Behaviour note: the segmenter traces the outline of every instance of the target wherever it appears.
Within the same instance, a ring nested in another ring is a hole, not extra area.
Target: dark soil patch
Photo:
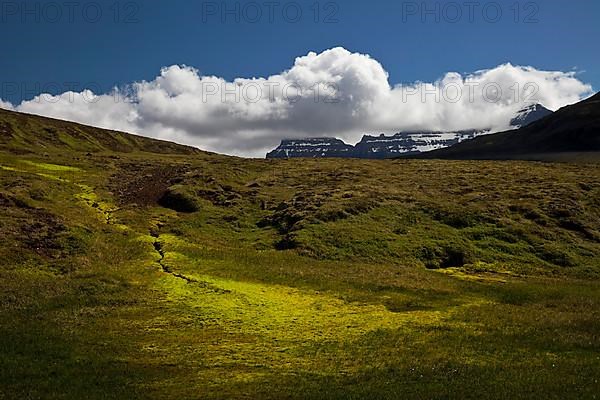
[[[122,205],[135,204],[141,206],[151,206],[160,204],[162,200],[167,193],[170,186],[181,181],[182,177],[186,170],[184,166],[168,166],[152,167],[129,164],[122,167],[123,171],[113,176],[111,185],[118,201]]]
[[[7,143],[13,138],[13,134],[14,132],[12,127],[10,123],[6,122],[2,121],[4,122],[0,122],[0,143]]]
[[[4,242],[10,240],[15,240],[25,248],[30,250],[41,256],[52,259],[57,259],[64,255],[65,239],[68,234],[68,229],[58,217],[44,210],[28,206],[23,204],[15,198],[0,194],[0,206],[5,215],[9,215],[14,219],[14,224],[8,225],[3,225],[0,231],[0,239]]]

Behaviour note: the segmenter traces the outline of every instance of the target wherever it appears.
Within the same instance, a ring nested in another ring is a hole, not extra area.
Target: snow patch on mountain
[[[424,131],[400,132],[389,136],[385,134],[373,135],[364,135],[361,141],[354,146],[347,144],[339,139],[330,137],[298,139],[286,139],[274,150],[267,154],[267,158],[309,158],[334,157],[376,159],[394,158],[403,155],[410,155],[445,148],[476,137],[495,132],[489,130],[467,130],[446,132]],[[526,126],[553,113],[540,104],[531,104],[519,110],[510,122],[511,128],[515,129]]]

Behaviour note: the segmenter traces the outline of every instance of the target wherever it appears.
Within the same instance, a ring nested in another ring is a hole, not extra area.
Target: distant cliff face
[[[384,159],[396,157],[403,154],[414,154],[451,146],[461,141],[475,137],[479,133],[476,131],[460,131],[458,132],[404,132],[389,136],[382,134],[378,136],[365,135],[362,139],[354,148],[353,156],[357,158]]]
[[[341,140],[334,138],[316,138],[283,140],[275,150],[267,154],[267,158],[322,158],[327,157],[377,159],[393,158],[404,155],[415,155],[425,152],[446,148],[487,133],[487,130],[462,130],[464,131],[444,132],[425,131],[413,132],[402,132],[389,136],[382,134],[378,136],[368,135],[363,136],[362,140],[354,146],[345,143]],[[540,104],[532,104],[518,111],[510,122],[511,126],[517,128],[526,126],[553,113]]]
[[[338,157],[352,157],[353,146],[346,144],[342,140],[334,138],[307,138],[305,139],[293,139],[283,140],[278,148],[267,154],[267,158],[320,158],[329,157],[333,158]]]
[[[460,131],[458,132],[404,132],[389,136],[382,134],[378,136],[365,135],[360,142],[353,146],[345,143],[341,140],[333,138],[311,138],[305,139],[283,140],[279,147],[267,154],[267,158],[321,158],[325,157],[379,159],[392,158],[405,154],[413,154],[447,147],[476,136],[480,132],[474,131]]]

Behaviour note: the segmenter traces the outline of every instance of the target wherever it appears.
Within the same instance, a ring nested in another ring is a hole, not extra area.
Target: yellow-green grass
[[[0,398],[247,399],[458,398],[594,398],[600,390],[600,262],[599,228],[600,172],[597,165],[550,164],[518,162],[368,161],[339,160],[263,161],[210,156],[160,156],[140,153],[84,155],[55,152],[41,156],[0,154],[3,213],[0,217]],[[122,202],[117,194],[128,181],[145,176],[158,166],[186,166],[176,183],[200,205],[200,211],[186,215],[158,206]],[[441,265],[457,251],[462,265]]]

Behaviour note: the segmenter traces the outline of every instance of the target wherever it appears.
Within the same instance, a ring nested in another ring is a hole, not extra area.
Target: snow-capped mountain
[[[515,128],[519,128],[524,127],[530,124],[551,114],[553,112],[540,104],[532,104],[525,107],[518,111],[515,117],[511,120],[510,125]]]
[[[467,131],[447,132],[402,132],[389,136],[382,134],[378,136],[365,135],[360,142],[355,145],[354,149],[353,156],[357,158],[369,158],[373,159],[392,158],[404,154],[413,154],[451,146],[464,140],[473,138],[479,134],[486,133],[472,130]]]
[[[267,158],[352,158],[379,159],[392,158],[404,155],[412,155],[448,147],[478,136],[490,133],[490,130],[462,130],[464,131],[441,132],[429,131],[401,132],[388,136],[384,134],[376,135],[364,135],[361,141],[354,146],[347,144],[339,139],[329,137],[300,139],[286,139],[274,150],[267,154]],[[528,125],[553,113],[540,104],[533,104],[519,110],[509,124],[514,128],[520,128]]]
[[[340,139],[329,138],[286,139],[274,150],[267,154],[267,158],[354,158],[377,159],[391,158],[406,154],[413,154],[448,147],[464,140],[473,138],[486,132],[471,131],[443,132],[402,132],[389,136],[382,134],[378,136],[367,135],[363,136],[362,140],[354,146],[347,144]]]
[[[343,157],[351,157],[354,147],[336,138],[323,137],[323,138],[287,139],[282,141],[280,145],[274,150],[267,154],[267,158],[321,158],[326,157],[330,158]]]

